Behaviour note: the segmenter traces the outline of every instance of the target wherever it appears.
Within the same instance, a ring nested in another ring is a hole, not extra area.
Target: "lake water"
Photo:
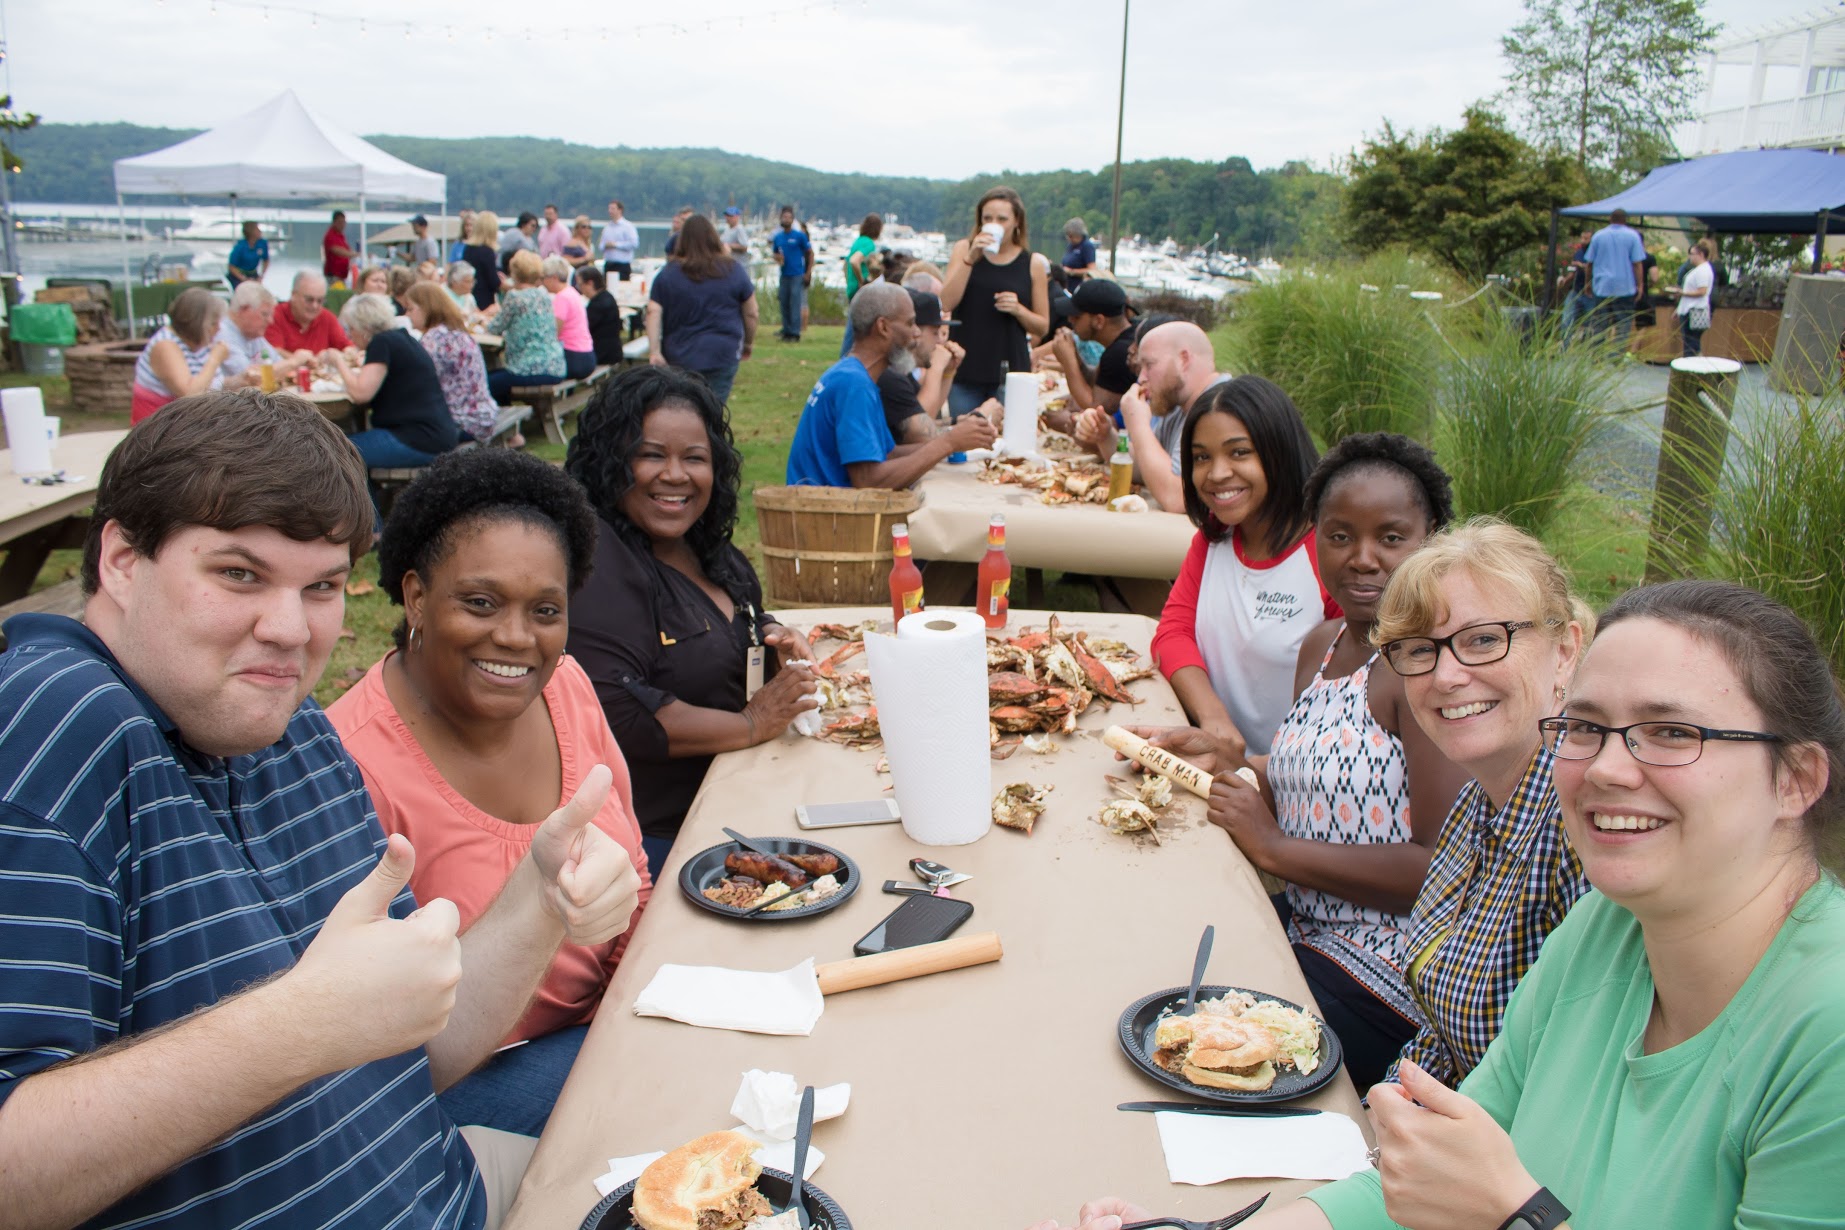
[[[15,237],[22,278],[22,300],[26,301],[52,277],[100,277],[121,285],[126,261],[129,279],[140,284],[144,268],[200,260],[207,267],[203,276],[220,276],[231,242],[155,239],[124,242],[118,239],[51,240],[20,234]],[[281,298],[286,298],[292,278],[300,269],[320,269],[320,240],[326,229],[330,212],[319,209],[260,208],[239,210],[239,217],[285,224],[289,233],[285,245],[271,241],[272,262],[264,284]],[[13,211],[16,220],[101,220],[113,224],[118,216],[113,206],[28,203],[15,203]],[[201,212],[185,207],[147,207],[145,211],[131,203],[127,211],[128,227],[139,227],[154,235],[185,228]],[[636,221],[641,238],[640,256],[663,256],[668,222]],[[368,236],[408,220],[416,210],[368,210],[366,220]],[[356,251],[359,222],[356,211],[348,211],[347,230]],[[499,214],[503,224],[510,224],[519,210]],[[202,211],[212,216],[229,216],[217,207]],[[594,219],[598,233],[604,219]]]

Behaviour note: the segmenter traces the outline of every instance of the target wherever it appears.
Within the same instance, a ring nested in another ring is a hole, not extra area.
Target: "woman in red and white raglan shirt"
[[[1341,613],[1321,583],[1302,491],[1318,456],[1298,410],[1283,390],[1259,376],[1242,376],[1215,386],[1196,407],[1182,429],[1180,467],[1186,513],[1199,529],[1164,608],[1152,645],[1153,656],[1195,725],[1253,756],[1266,756],[1275,733],[1294,700],[1294,676],[1299,647],[1310,630]]]

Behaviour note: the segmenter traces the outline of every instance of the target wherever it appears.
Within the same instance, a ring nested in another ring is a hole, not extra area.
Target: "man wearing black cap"
[[[888,366],[877,381],[886,421],[893,438],[899,445],[924,442],[935,434],[935,420],[946,400],[948,387],[962,355],[962,348],[946,339],[946,328],[937,294],[908,289],[916,311],[916,333],[911,352],[915,360],[914,372],[905,373]]]
[[[1052,343],[1052,351],[1067,379],[1071,407],[1078,410],[1098,406],[1111,414],[1118,408],[1122,396],[1136,383],[1127,356],[1131,337],[1127,315],[1127,296],[1118,283],[1091,277],[1072,292],[1068,327],[1059,329]],[[1093,372],[1082,363],[1077,350],[1077,340],[1100,342],[1105,348]]]

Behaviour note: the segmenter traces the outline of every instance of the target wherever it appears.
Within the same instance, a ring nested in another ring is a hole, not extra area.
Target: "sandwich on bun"
[[[1272,1032],[1258,1023],[1201,1013],[1190,1017],[1168,1017],[1156,1026],[1154,1060],[1158,1065],[1199,1085],[1237,1091],[1262,1091],[1271,1087],[1276,1077],[1274,1062],[1280,1056],[1279,1046]]]
[[[738,1132],[722,1131],[704,1135],[657,1159],[645,1169],[635,1183],[631,1217],[642,1230],[741,1230],[774,1213],[768,1202],[754,1186],[762,1170],[752,1156],[760,1143]]]

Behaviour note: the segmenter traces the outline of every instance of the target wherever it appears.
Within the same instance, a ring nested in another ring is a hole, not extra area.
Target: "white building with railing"
[[[1756,148],[1795,147],[1845,151],[1845,10],[1832,9],[1733,34],[1716,44],[1707,58],[1705,96],[1692,154],[1701,155]]]

